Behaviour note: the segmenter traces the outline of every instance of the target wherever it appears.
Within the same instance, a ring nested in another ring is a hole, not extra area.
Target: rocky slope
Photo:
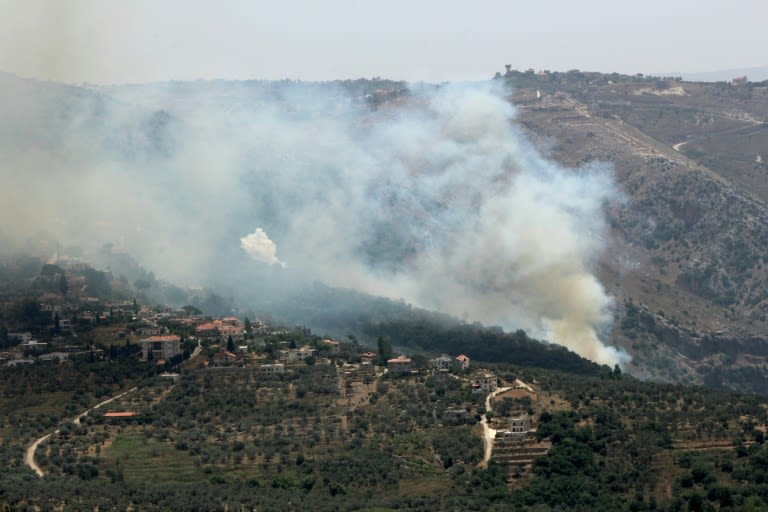
[[[593,160],[611,162],[625,196],[610,212],[612,227],[612,250],[601,263],[601,281],[617,299],[617,320],[611,336],[613,342],[627,349],[634,358],[630,368],[637,374],[659,379],[730,386],[765,391],[766,358],[768,351],[766,316],[768,309],[768,275],[763,251],[768,241],[768,211],[762,190],[752,182],[766,185],[764,170],[759,179],[732,166],[712,168],[704,164],[723,161],[718,151],[723,145],[732,153],[745,152],[749,149],[726,144],[735,134],[745,130],[753,134],[744,141],[750,148],[765,137],[762,122],[766,108],[760,101],[744,101],[744,91],[713,84],[657,85],[640,82],[601,87],[570,85],[561,90],[552,86],[537,99],[534,87],[517,88],[513,100],[519,107],[519,119],[537,145],[555,159],[573,168]],[[647,121],[650,108],[660,109],[667,121],[662,125]],[[673,141],[688,141],[690,146],[699,148],[700,139],[717,142],[691,153]],[[750,92],[749,98],[763,97],[764,89]],[[707,128],[689,120],[707,118]],[[673,94],[658,94],[676,87]]]

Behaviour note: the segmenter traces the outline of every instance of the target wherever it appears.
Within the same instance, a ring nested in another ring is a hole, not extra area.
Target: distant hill
[[[637,76],[631,77],[593,73],[568,73],[564,74],[508,76],[507,81],[514,86],[520,121],[540,148],[562,164],[574,167],[593,160],[611,162],[627,202],[610,212],[613,231],[610,252],[601,260],[601,281],[617,299],[616,319],[610,339],[633,355],[630,371],[658,379],[766,391],[768,352],[768,271],[763,260],[768,239],[768,169],[764,153],[768,145],[768,89],[760,84],[700,83]]]
[[[602,285],[615,300],[614,322],[602,335],[610,345],[621,347],[632,356],[629,372],[652,379],[768,392],[768,260],[764,258],[768,237],[768,93],[753,70],[726,70],[727,79],[746,74],[752,83],[737,85],[574,71],[563,73],[509,72],[496,83],[508,86],[520,127],[544,155],[573,170],[594,161],[609,162],[626,201],[609,209],[610,249],[594,266]],[[74,209],[93,196],[79,196],[92,183],[103,185],[104,206],[77,218],[73,228],[80,232],[107,233],[118,249],[135,255],[140,264],[164,277],[152,264],[163,259],[196,272],[204,286],[218,283],[220,296],[237,301],[246,295],[267,313],[314,327],[347,329],[359,312],[361,327],[378,319],[362,299],[340,295],[313,301],[311,294],[291,296],[305,284],[291,274],[295,267],[275,271],[248,258],[236,242],[259,225],[273,235],[281,252],[279,234],[289,230],[295,208],[318,200],[300,179],[292,183],[282,209],[270,193],[291,165],[319,168],[330,160],[302,161],[290,142],[283,149],[261,145],[236,156],[201,143],[193,158],[172,159],[176,138],[189,132],[217,140],[204,130],[207,118],[181,117],[192,104],[206,100],[237,114],[260,110],[258,101],[277,95],[295,118],[328,115],[324,106],[305,101],[312,90],[333,92],[331,104],[338,118],[364,112],[362,127],[377,120],[372,112],[394,117],[420,101],[399,82],[362,80],[333,83],[267,82],[198,82],[92,89],[21,79],[0,73],[0,90],[16,101],[0,104],[0,152],[14,158],[31,148],[40,149],[40,179],[28,185],[48,194],[34,202],[34,209],[58,237],[66,231],[59,218],[46,208],[62,195]],[[407,206],[413,229],[402,233],[403,216],[388,220],[359,247],[383,272],[393,265],[409,265],[411,255],[431,243],[424,231],[439,233],[430,221],[449,204],[426,202],[405,188],[370,188],[367,202],[386,196],[388,203]],[[31,161],[20,158],[3,173],[4,185],[30,175]],[[223,179],[197,184],[188,170]],[[18,218],[31,201],[18,202],[6,218]],[[44,186],[58,172],[68,174],[58,187]],[[344,238],[317,236],[330,248]],[[247,141],[270,140],[267,133],[255,132]],[[344,203],[332,194],[325,204],[330,208]],[[165,95],[176,100],[169,111],[163,109]],[[152,243],[134,243],[153,232]],[[7,239],[13,232],[4,224],[0,228]],[[260,172],[272,182],[249,178]],[[229,187],[245,174],[241,187]],[[307,250],[297,242],[293,252]],[[392,301],[379,305],[387,312]]]
[[[757,66],[759,67],[738,68],[701,72],[679,73],[681,72],[667,73],[661,73],[660,76],[681,76],[685,81],[700,82],[708,82],[729,81],[736,77],[746,76],[751,81],[756,82],[768,80],[768,66]]]

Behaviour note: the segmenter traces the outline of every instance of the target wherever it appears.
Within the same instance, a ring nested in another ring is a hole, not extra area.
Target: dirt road
[[[37,465],[34,457],[37,448],[40,444],[48,439],[53,434],[59,434],[59,428],[53,432],[45,435],[35,440],[28,448],[24,456],[25,463],[41,477],[46,473]],[[91,412],[138,389],[136,386],[126,391],[103,401],[88,409],[71,421],[76,425],[79,425],[82,419]]]
[[[491,428],[488,424],[486,416],[487,412],[491,411],[491,400],[497,395],[514,388],[510,387],[502,387],[488,394],[485,401],[485,406],[486,414],[483,414],[480,422],[483,428],[484,450],[484,456],[482,462],[478,465],[481,467],[487,467],[488,464],[492,455],[494,439],[496,434],[496,430]]]

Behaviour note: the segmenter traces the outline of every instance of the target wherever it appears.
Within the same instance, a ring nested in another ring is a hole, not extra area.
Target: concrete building
[[[340,342],[337,341],[332,339],[324,339],[322,343],[329,347],[332,354],[336,354],[340,352]]]
[[[261,374],[272,375],[281,375],[285,373],[285,365],[281,363],[276,363],[272,364],[264,364],[260,365],[259,369]]]
[[[498,386],[498,377],[494,374],[490,372],[484,372],[475,376],[472,380],[472,392],[479,393],[489,393],[495,391]]]
[[[531,428],[531,422],[530,417],[526,414],[511,419],[509,431],[513,433],[517,433],[522,434],[527,433]]]
[[[454,359],[457,370],[464,371],[469,370],[470,366],[470,358],[462,353]]]
[[[163,359],[167,361],[182,354],[180,337],[176,335],[170,335],[166,336],[152,336],[142,340],[142,356],[144,360],[148,360],[151,352],[151,357],[156,361]]]
[[[434,358],[429,361],[431,368],[438,371],[443,370],[450,370],[452,366],[453,362],[450,356],[446,354],[442,354],[441,356]]]
[[[223,350],[213,356],[214,365],[219,367],[224,366],[232,366],[236,363],[237,355],[229,351]]]
[[[387,368],[389,372],[405,374],[411,372],[411,366],[412,362],[410,358],[409,358],[404,355],[400,355],[399,357],[387,360]]]
[[[317,350],[307,345],[303,346],[303,347],[295,349],[284,349],[279,351],[280,359],[286,362],[291,363],[301,362],[305,360],[309,357],[315,357]]]

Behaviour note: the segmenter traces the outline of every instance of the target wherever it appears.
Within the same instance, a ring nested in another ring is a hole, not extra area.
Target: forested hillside
[[[300,365],[284,376],[264,376],[254,369],[228,368],[192,371],[173,380],[127,369],[123,372],[85,360],[79,363],[2,369],[2,457],[4,470],[0,475],[0,503],[11,508],[120,510],[130,506],[174,510],[266,507],[275,510],[310,508],[321,510],[455,510],[758,510],[768,505],[765,491],[768,454],[764,445],[768,411],[760,396],[640,382],[611,370],[591,376],[501,364],[494,367],[503,383],[531,382],[533,394],[523,400],[492,400],[494,428],[503,429],[510,417],[527,413],[534,419],[535,437],[552,447],[521,472],[492,457],[488,468],[481,467],[483,441],[478,419],[485,410],[485,395],[473,393],[461,377],[421,375],[406,377],[377,373],[353,374],[335,365]],[[139,388],[73,424],[68,421],[97,400],[135,385]],[[36,449],[36,460],[46,475],[40,479],[23,461],[28,443],[46,433],[54,433]],[[446,412],[458,406],[467,412],[462,423],[448,423]],[[132,417],[109,417],[108,411],[132,411]],[[54,392],[38,384],[47,381],[58,383]]]

